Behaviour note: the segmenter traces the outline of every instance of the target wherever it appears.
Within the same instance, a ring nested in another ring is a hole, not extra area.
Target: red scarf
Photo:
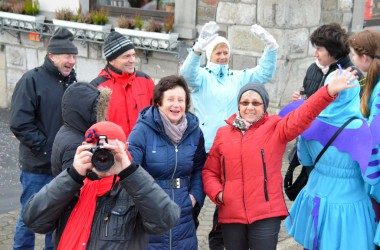
[[[97,198],[102,196],[111,190],[114,176],[110,176],[94,181],[87,178],[84,181],[84,185],[80,192],[80,197],[70,216],[61,238],[58,246],[58,250],[73,250],[86,249],[91,230],[94,213],[95,213]],[[117,177],[116,182],[120,179]]]

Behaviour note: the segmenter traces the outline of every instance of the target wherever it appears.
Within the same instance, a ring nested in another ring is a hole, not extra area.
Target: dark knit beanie
[[[114,31],[109,34],[105,40],[103,48],[104,56],[105,57],[107,61],[112,61],[125,52],[129,50],[134,49],[134,47],[133,43],[120,33]]]
[[[55,31],[48,44],[47,48],[47,52],[53,54],[78,54],[78,50],[74,43],[73,44],[74,36],[73,35],[68,29],[61,27]]]
[[[263,101],[264,109],[264,111],[266,111],[269,103],[269,95],[265,88],[263,84],[255,83],[251,83],[247,84],[240,89],[237,100],[239,105],[240,100],[242,95],[247,91],[251,90],[257,92],[260,96]]]

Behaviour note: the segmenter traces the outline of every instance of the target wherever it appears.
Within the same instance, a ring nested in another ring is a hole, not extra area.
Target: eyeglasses
[[[247,101],[242,101],[238,103],[243,106],[249,106],[249,104],[251,104],[256,107],[263,105],[263,103],[256,101],[251,102]]]

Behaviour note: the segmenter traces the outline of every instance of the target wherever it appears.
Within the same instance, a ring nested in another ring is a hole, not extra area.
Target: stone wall
[[[322,24],[332,22],[340,23],[349,30],[351,25],[353,0],[211,0],[198,0],[198,7],[197,26],[198,30],[205,23],[209,21],[216,21],[221,28],[220,34],[226,36],[232,45],[230,68],[235,69],[242,69],[255,66],[260,58],[264,45],[249,32],[250,26],[256,23],[260,24],[274,36],[280,46],[276,72],[273,80],[266,85],[271,98],[270,105],[274,110],[290,102],[291,94],[300,88],[307,68],[314,60],[312,47],[308,39],[312,31]],[[12,33],[4,32],[0,34],[0,108],[8,108],[15,85],[25,71],[42,64],[46,51],[47,39],[40,42],[29,41],[29,33],[21,33],[21,43]],[[137,68],[151,75],[156,82],[162,77],[171,74],[177,74],[183,60],[186,56],[186,50],[182,49],[178,59],[172,54],[148,52],[148,56],[143,52],[138,52]],[[89,44],[83,45],[77,42],[79,51],[76,68],[79,81],[91,81],[104,66],[105,62],[102,58],[101,45],[95,44]],[[184,46],[190,47],[193,42],[192,40],[184,40]]]
[[[274,79],[266,85],[271,98],[271,108],[278,108],[290,102],[292,93],[301,87],[307,67],[316,59],[312,56],[314,51],[308,39],[313,30],[322,24],[336,22],[342,24],[349,32],[352,16],[353,0],[251,0],[200,0],[198,7],[198,25],[200,26],[209,21],[216,21],[230,42],[232,49],[231,68],[238,69],[255,66],[261,54],[264,47],[261,42],[253,37],[249,30],[251,25],[256,23],[261,25],[275,37],[280,46],[276,72]]]

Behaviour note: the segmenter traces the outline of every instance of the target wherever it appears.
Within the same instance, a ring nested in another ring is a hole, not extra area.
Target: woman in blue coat
[[[190,105],[190,91],[184,78],[172,75],[162,78],[154,88],[153,99],[154,105],[146,108],[141,111],[137,122],[128,139],[130,152],[135,163],[140,164],[150,173],[157,182],[181,208],[181,217],[179,223],[167,233],[161,236],[151,236],[148,249],[197,249],[196,227],[192,215],[192,211],[195,207],[202,208],[205,196],[202,184],[201,173],[206,157],[203,135],[196,116],[188,112]]]

